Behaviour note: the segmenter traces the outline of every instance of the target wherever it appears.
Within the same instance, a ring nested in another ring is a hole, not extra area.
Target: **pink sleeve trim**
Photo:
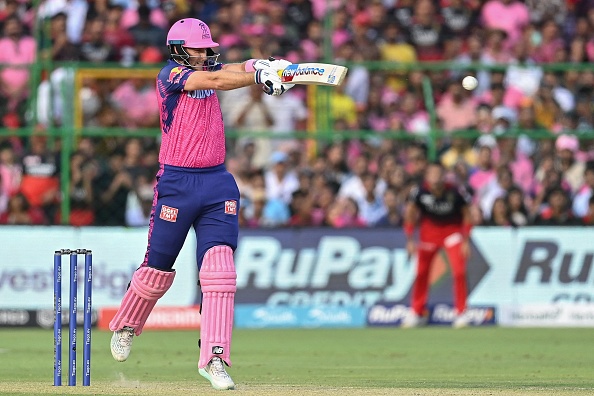
[[[247,61],[246,60],[245,67],[245,71],[248,72],[253,72],[255,71],[255,67],[254,69],[253,64],[258,60],[256,59],[251,59]]]

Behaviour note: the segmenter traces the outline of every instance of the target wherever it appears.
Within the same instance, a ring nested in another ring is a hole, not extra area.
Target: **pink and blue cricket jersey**
[[[183,91],[187,78],[195,71],[169,60],[167,64],[160,72],[157,78],[157,89],[161,120],[162,138],[159,160],[161,164],[193,168],[205,168],[222,164],[225,159],[225,141],[223,120],[219,102],[214,90]]]
[[[148,246],[143,265],[166,270],[171,269],[191,227],[195,229],[197,241],[197,262],[200,267],[205,252],[213,246],[228,245],[234,250],[237,246],[238,230],[239,192],[234,177],[224,169],[225,145],[224,127],[219,102],[214,90],[185,91],[184,87],[188,78],[195,71],[170,60],[157,76],[157,90],[161,121],[162,139],[159,157],[161,167],[157,175],[157,181],[150,220]]]

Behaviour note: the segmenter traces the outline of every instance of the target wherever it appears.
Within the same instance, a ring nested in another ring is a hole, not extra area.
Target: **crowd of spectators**
[[[187,15],[207,21],[220,48],[222,62],[235,62],[272,55],[295,61],[349,62],[351,68],[344,84],[332,92],[329,101],[334,141],[295,140],[290,134],[316,122],[305,88],[296,87],[277,99],[265,95],[256,87],[219,93],[225,121],[229,134],[227,167],[235,176],[242,195],[240,218],[243,227],[308,226],[355,227],[401,226],[402,208],[411,187],[420,182],[428,159],[427,143],[433,126],[443,133],[436,143],[437,159],[447,168],[450,180],[467,185],[474,193],[473,216],[476,224],[505,226],[594,224],[594,68],[582,67],[594,60],[594,0],[282,0],[161,1],[151,0],[44,0],[36,10],[29,0],[0,0],[0,64],[13,65],[0,69],[0,127],[15,128],[37,120],[32,137],[0,136],[0,224],[55,224],[60,218],[61,141],[43,133],[49,125],[62,126],[69,111],[59,88],[72,77],[63,68],[43,77],[38,91],[36,118],[27,113],[31,72],[17,65],[34,63],[38,57],[52,61],[119,62],[124,68],[139,63],[157,66],[166,59],[165,35],[172,22]],[[79,138],[70,163],[70,224],[146,226],[150,215],[154,177],[158,164],[158,138]],[[85,127],[152,128],[160,126],[153,79],[87,79],[74,100],[80,100]],[[451,61],[451,70],[368,70],[364,61],[429,64],[436,61]],[[427,77],[431,84],[437,119],[434,125],[422,88]],[[479,85],[474,91],[464,91],[459,80],[468,73],[477,77]],[[345,131],[367,131],[371,137],[356,139],[340,138]],[[410,138],[395,141],[383,135],[398,131]],[[270,132],[275,138],[251,137],[249,132]],[[503,67],[485,70],[472,69],[476,64]],[[327,41],[323,38],[329,22],[332,29]],[[471,140],[463,132],[470,130],[476,134]]]

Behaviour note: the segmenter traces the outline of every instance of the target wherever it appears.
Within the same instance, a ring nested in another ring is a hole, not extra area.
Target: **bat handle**
[[[283,70],[277,70],[277,72],[278,76],[282,78],[282,74]],[[269,56],[268,60],[271,62],[275,61],[275,58],[273,56]]]

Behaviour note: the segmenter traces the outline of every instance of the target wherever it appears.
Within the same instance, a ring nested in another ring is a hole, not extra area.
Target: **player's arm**
[[[183,90],[187,91],[204,90],[212,89],[225,91],[245,87],[254,84],[262,84],[264,92],[270,95],[279,96],[289,88],[282,84],[279,76],[273,69],[261,69],[254,72],[238,72],[225,70],[213,71],[194,71],[188,77],[183,86]]]
[[[413,256],[415,255],[416,248],[416,244],[414,240],[414,232],[419,216],[419,209],[414,201],[408,201],[405,207],[404,218],[404,225],[403,227],[406,238],[407,262]]]
[[[184,91],[205,90],[209,89],[220,90],[230,90],[248,86],[256,83],[255,78],[255,73],[242,71],[231,71],[223,69],[218,71],[211,72],[207,71],[194,71],[188,78],[184,86]]]
[[[253,71],[261,69],[267,69],[269,68],[278,71],[282,70],[292,63],[283,59],[278,59],[270,58],[268,59],[251,59],[241,63],[223,64],[222,66],[222,70],[234,71],[238,72],[247,71]]]
[[[462,234],[465,240],[468,240],[473,225],[471,212],[472,198],[472,192],[468,190],[468,188],[464,186],[460,186],[458,190],[459,197],[460,201],[460,212],[462,219]]]
[[[246,70],[246,65],[247,61],[245,62],[239,63],[223,64],[222,66],[222,70],[236,72],[245,72]]]
[[[406,248],[409,258],[415,254],[416,246],[414,239],[414,232],[420,216],[420,212],[418,204],[419,196],[419,188],[414,186],[409,195],[404,211],[403,228],[406,238]]]
[[[465,205],[461,208],[462,220],[462,233],[465,239],[468,239],[473,225],[470,207],[470,205]]]
[[[414,201],[408,201],[406,204],[404,214],[404,220],[403,224],[404,232],[408,240],[412,240],[413,238],[414,231],[416,227],[418,221],[419,215],[419,209]]]
[[[460,212],[462,216],[462,243],[461,247],[462,251],[462,256],[468,259],[470,256],[470,231],[472,231],[472,215],[470,211],[470,201],[466,201],[466,203],[460,208]]]
[[[462,250],[462,255],[467,258],[469,258],[471,252],[469,239],[473,224],[472,219],[470,204],[465,204],[467,205],[462,206],[461,210],[462,218],[462,229],[461,234],[462,232],[463,241],[461,246]]]

